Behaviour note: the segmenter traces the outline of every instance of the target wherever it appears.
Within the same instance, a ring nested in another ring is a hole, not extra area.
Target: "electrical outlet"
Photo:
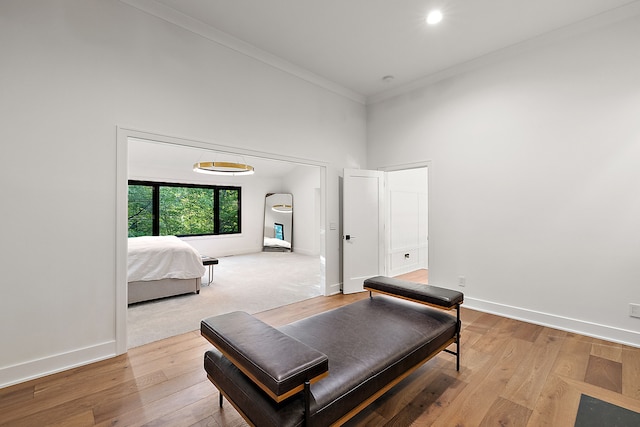
[[[629,305],[630,309],[629,314],[631,317],[636,317],[640,318],[640,304],[636,304],[630,303]]]
[[[458,276],[458,285],[462,287],[466,286],[466,280],[465,276]]]

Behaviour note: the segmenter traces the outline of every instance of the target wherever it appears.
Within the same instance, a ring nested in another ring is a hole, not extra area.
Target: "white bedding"
[[[183,279],[190,279],[202,277],[206,270],[202,263],[200,254],[192,247],[175,236],[146,236],[128,238],[128,282],[157,280],[166,278]]]
[[[275,238],[268,237],[264,237],[264,246],[267,247],[277,247],[291,249],[291,243],[287,241]]]

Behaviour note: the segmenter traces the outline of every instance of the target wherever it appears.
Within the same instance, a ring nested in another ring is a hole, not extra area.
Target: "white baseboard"
[[[326,296],[334,295],[337,294],[341,293],[342,288],[342,284],[340,283],[336,283],[327,286],[327,291]]]
[[[613,327],[594,323],[521,308],[496,303],[483,300],[465,297],[464,303],[464,307],[471,309],[531,323],[543,326],[575,333],[604,340],[640,348],[640,332]]]
[[[320,257],[320,254],[309,249],[303,248],[294,247],[292,252],[297,253],[302,255],[311,256],[316,256]]]
[[[6,367],[0,369],[0,389],[9,386],[60,372],[106,359],[116,356],[116,344],[115,340],[93,346],[75,350],[46,357]]]

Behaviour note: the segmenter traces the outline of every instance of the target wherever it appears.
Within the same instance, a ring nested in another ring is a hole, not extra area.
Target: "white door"
[[[363,291],[363,281],[368,278],[384,274],[385,267],[384,258],[384,172],[367,170],[345,169],[343,185],[343,293],[353,293]]]

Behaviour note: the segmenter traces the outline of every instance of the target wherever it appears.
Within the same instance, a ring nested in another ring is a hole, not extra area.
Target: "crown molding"
[[[379,102],[420,89],[438,82],[500,61],[517,55],[529,50],[550,45],[565,39],[589,32],[601,27],[613,24],[640,15],[640,0],[634,1],[574,23],[492,52],[428,75],[408,83],[367,97],[366,104],[369,105]]]
[[[123,3],[192,32],[238,53],[242,54],[322,88],[361,104],[366,104],[366,97],[327,79],[245,42],[198,20],[153,0],[119,0]]]
[[[471,60],[430,74],[403,85],[380,92],[370,96],[365,96],[309,71],[230,35],[154,0],[119,0],[123,3],[199,35],[227,48],[280,70],[322,88],[361,104],[368,105],[383,101],[471,71],[514,56],[531,49],[541,47],[627,19],[640,15],[640,0],[634,0],[629,3],[569,25],[486,54]]]

